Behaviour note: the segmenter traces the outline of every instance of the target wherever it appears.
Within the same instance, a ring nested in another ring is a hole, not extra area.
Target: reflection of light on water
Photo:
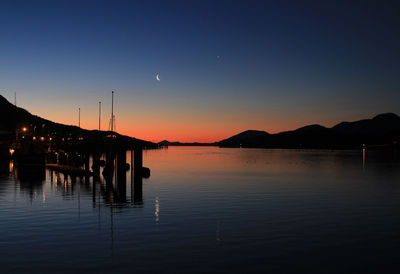
[[[159,220],[159,212],[160,208],[159,203],[159,197],[156,197],[155,202],[155,213],[154,213],[156,218],[155,219],[155,220],[158,224]]]
[[[13,162],[11,161],[10,160],[9,167],[9,173],[12,173],[14,168]]]
[[[66,175],[64,178],[64,186],[66,192],[68,189],[68,178]]]
[[[44,191],[43,190],[42,199],[42,203],[45,204],[46,202],[46,196]]]
[[[55,179],[56,193],[58,191],[57,186],[59,185],[60,179],[60,174],[58,173],[56,173]]]
[[[363,148],[363,157],[362,155],[363,159],[363,168],[365,168],[366,161],[365,157],[366,159],[366,155],[365,146]]]

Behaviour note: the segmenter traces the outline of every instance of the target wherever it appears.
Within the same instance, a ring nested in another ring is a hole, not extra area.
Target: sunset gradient
[[[248,129],[264,130],[271,133],[294,129],[307,124],[320,124],[329,127],[344,120],[348,121],[369,118],[384,112],[400,113],[400,66],[400,33],[399,4],[381,5],[357,1],[311,2],[284,1],[145,1],[47,1],[2,1],[0,5],[0,30],[2,35],[0,46],[0,93],[13,103],[15,91],[18,105],[37,115],[56,122],[78,125],[78,108],[81,108],[81,128],[98,129],[98,102],[102,102],[101,130],[107,130],[111,113],[111,90],[115,91],[116,132],[151,141],[215,142]]]

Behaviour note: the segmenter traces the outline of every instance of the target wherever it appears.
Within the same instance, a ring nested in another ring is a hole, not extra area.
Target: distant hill
[[[343,122],[338,124],[331,128],[327,128],[320,125],[309,125],[292,131],[288,131],[275,134],[270,134],[264,131],[248,130],[221,141],[217,143],[221,147],[237,147],[260,148],[270,148],[274,147],[289,148],[354,148],[362,146],[363,144],[370,145],[397,145],[400,141],[400,117],[392,113],[384,113],[373,118],[352,122]]]
[[[42,136],[55,136],[61,138],[77,138],[80,136],[86,139],[91,139],[98,138],[99,135],[104,137],[112,133],[107,131],[89,130],[82,129],[76,126],[59,124],[32,114],[22,108],[17,107],[12,104],[0,94],[0,141],[5,142],[11,138],[15,138],[15,130],[21,130],[22,127],[26,127],[35,132],[35,135]],[[157,146],[156,144],[146,141],[118,134],[115,134],[121,141],[143,146],[152,147]]]
[[[162,141],[157,144],[161,146],[218,146],[218,144],[217,142],[211,143],[203,143],[195,142],[191,143],[179,142],[172,142],[165,140]]]

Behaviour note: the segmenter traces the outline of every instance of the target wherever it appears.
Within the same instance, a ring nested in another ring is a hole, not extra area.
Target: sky
[[[319,124],[330,127],[339,122],[371,118],[379,113],[390,112],[400,114],[400,5],[393,1],[254,1],[250,0],[232,1],[130,1],[126,0],[94,1],[4,1],[0,2],[0,94],[13,102],[15,91],[17,95],[17,105],[35,114],[56,122],[78,125],[78,108],[81,108],[81,128],[98,129],[98,104],[102,102],[101,129],[108,130],[111,111],[111,90],[115,91],[114,105],[117,132],[150,141],[215,142],[248,129],[264,130],[271,133],[294,129],[309,124]]]

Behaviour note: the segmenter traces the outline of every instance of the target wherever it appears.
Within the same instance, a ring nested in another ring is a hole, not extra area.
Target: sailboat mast
[[[115,131],[114,130],[114,115],[113,111],[114,97],[114,91],[112,91],[112,106],[111,121],[111,132]]]
[[[101,129],[101,100],[99,103],[99,132]]]

